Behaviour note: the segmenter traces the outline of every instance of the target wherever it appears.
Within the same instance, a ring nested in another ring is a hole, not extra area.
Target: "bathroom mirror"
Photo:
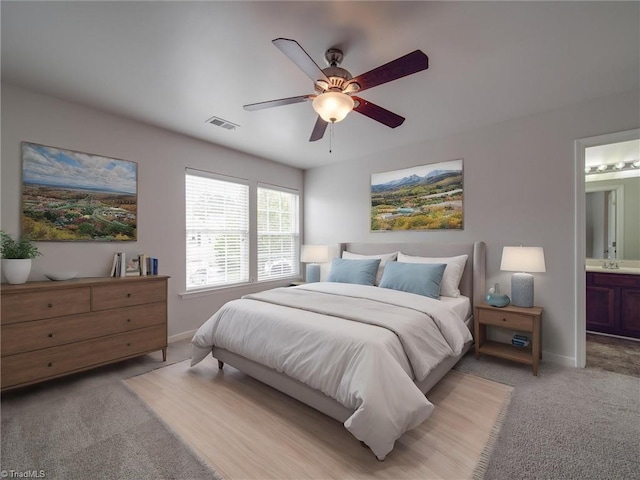
[[[624,219],[622,215],[618,219],[617,197],[621,197],[621,188],[611,188],[607,186],[587,188],[585,208],[586,218],[586,252],[587,258],[602,259],[620,259],[624,254],[624,243],[618,241],[619,236],[623,241]]]

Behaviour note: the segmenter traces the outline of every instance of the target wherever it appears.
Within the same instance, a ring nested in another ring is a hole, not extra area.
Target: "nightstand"
[[[477,306],[474,318],[475,344],[475,350],[476,358],[483,354],[499,357],[518,362],[532,365],[533,375],[537,376],[539,360],[542,356],[541,345],[541,316],[543,309],[539,307],[528,308],[509,306],[501,308],[493,307],[484,303]],[[522,348],[507,344],[487,340],[487,326],[506,329],[521,332],[527,332],[531,334],[530,345]]]

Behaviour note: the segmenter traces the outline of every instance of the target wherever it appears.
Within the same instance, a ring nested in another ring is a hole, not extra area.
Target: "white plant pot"
[[[2,271],[9,284],[21,284],[26,283],[30,273],[32,261],[31,259],[2,259]]]

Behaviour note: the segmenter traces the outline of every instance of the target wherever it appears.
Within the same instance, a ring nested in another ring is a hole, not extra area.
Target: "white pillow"
[[[395,261],[399,253],[400,252],[395,252],[387,254],[367,255],[363,255],[345,251],[341,254],[343,259],[381,259],[378,269],[375,282],[376,287],[379,284],[382,277],[385,265],[387,261]]]
[[[451,257],[423,257],[406,255],[399,251],[397,259],[398,262],[409,263],[434,263],[439,264],[443,263],[447,265],[442,279],[440,295],[450,297],[460,297],[459,284],[463,274],[468,255],[463,255]]]

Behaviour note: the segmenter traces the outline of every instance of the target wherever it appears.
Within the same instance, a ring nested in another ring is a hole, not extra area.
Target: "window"
[[[219,177],[204,172],[187,169],[185,184],[186,216],[186,290],[249,282],[249,186],[243,180]]]
[[[257,275],[258,281],[270,280],[299,274],[299,196],[296,192],[277,189],[275,187],[257,186]]]

